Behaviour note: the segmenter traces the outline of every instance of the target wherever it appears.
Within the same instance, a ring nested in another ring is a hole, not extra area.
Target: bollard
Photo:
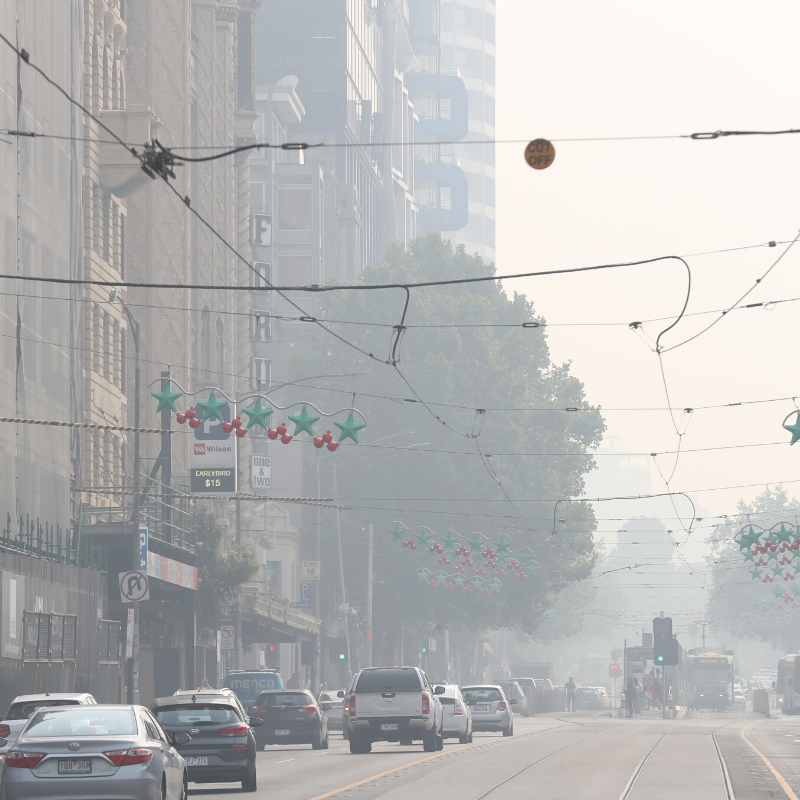
[[[620,714],[620,718],[624,718],[625,716],[626,704],[625,700],[625,696],[623,693],[621,696]]]

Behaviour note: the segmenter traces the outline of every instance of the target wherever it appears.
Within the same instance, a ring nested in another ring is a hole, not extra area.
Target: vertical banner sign
[[[271,457],[261,455],[251,454],[251,469],[250,473],[251,479],[251,489],[255,491],[258,489],[271,489]]]
[[[221,632],[217,630],[216,641],[216,649],[217,651],[216,656],[216,660],[218,664],[221,660]]]
[[[126,658],[130,659],[133,655],[134,625],[135,615],[135,608],[129,608],[127,612],[126,641]]]
[[[227,405],[221,409],[223,421],[212,418],[206,420],[202,418],[202,409],[197,409],[197,418],[201,420],[201,424],[191,431],[189,438],[190,445],[189,460],[191,493],[206,495],[214,494],[221,495],[237,493],[236,456],[236,437],[233,429],[227,433],[223,430],[223,422],[231,422],[231,406]]]
[[[147,572],[148,556],[149,532],[147,526],[139,526],[139,559],[138,570]]]

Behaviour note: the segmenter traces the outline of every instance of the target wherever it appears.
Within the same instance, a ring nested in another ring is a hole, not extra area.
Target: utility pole
[[[321,682],[321,660],[320,656],[321,646],[320,634],[315,634],[313,641],[313,648],[311,678],[311,690],[316,698],[319,694],[319,690]],[[319,563],[320,557],[321,519],[321,509],[317,503],[316,510],[316,520],[313,550],[313,559]],[[321,619],[320,608],[321,579],[314,582],[312,590],[312,615]],[[321,497],[320,462],[318,456],[316,460],[317,497]]]
[[[373,666],[373,523],[369,524],[368,546],[367,569],[367,629],[366,633],[367,645],[367,667]]]
[[[338,561],[341,601],[342,605],[347,605],[346,592],[341,532],[341,511],[337,510],[336,515]],[[349,628],[349,610],[343,613],[343,621],[344,633],[346,641],[346,660],[345,665],[349,684],[349,679],[351,675],[351,662]],[[338,498],[337,464],[335,462],[332,466],[333,474],[333,492],[334,498]],[[401,634],[401,653],[402,651],[402,632]]]

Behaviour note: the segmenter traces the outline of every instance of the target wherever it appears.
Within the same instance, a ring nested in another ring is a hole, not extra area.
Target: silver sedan
[[[181,733],[167,734],[148,710],[142,706],[94,705],[76,707],[42,708],[33,715],[13,747],[6,753],[0,788],[3,800],[50,800],[55,797],[66,800],[187,800],[187,765],[173,745],[191,741],[189,734]]]
[[[502,731],[504,736],[513,736],[513,712],[510,704],[501,686],[497,685],[482,685],[462,687],[462,693],[465,700],[472,710],[472,722],[474,731]]]

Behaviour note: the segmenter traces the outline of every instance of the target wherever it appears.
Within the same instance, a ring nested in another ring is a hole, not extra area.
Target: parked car
[[[609,700],[606,688],[603,686],[596,686],[590,688],[594,688],[597,692],[600,698],[603,707],[608,709],[609,705]]]
[[[513,736],[513,711],[501,685],[479,685],[462,687],[462,695],[471,708],[472,715],[473,731],[502,731],[504,736]]]
[[[34,714],[14,747],[5,755],[0,792],[5,800],[49,800],[53,798],[79,798],[83,800],[106,800],[110,797],[134,798],[138,800],[186,800],[188,779],[186,762],[177,749],[190,741],[190,735],[182,732],[167,734],[147,709],[140,705],[90,705],[41,708]]]
[[[337,693],[337,697],[341,697],[343,702],[342,712],[343,734],[343,738],[348,741],[349,737],[349,730],[348,726],[349,712],[349,702],[358,673],[352,676],[352,677],[347,689],[343,693],[341,690]]]
[[[5,739],[7,743],[4,747],[0,747],[0,755],[12,747],[30,718],[41,707],[56,707],[76,705],[96,705],[98,701],[89,693],[49,693],[44,694],[19,695],[13,700],[5,716],[0,722],[0,738]]]
[[[442,706],[438,697],[443,687],[435,692],[424,672],[415,667],[363,668],[356,676],[348,704],[348,723],[350,752],[354,754],[369,753],[375,740],[398,741],[403,745],[409,745],[415,740],[422,740],[424,751],[441,750],[443,746],[442,729]]]
[[[252,706],[261,692],[271,690],[281,690],[285,687],[277,669],[265,669],[263,670],[229,670],[225,678],[224,687],[234,691],[245,708]]]
[[[248,719],[237,699],[221,694],[182,694],[156,699],[151,708],[161,726],[170,734],[187,733],[191,739],[177,746],[180,753],[186,759],[189,781],[199,783],[221,783],[240,782],[244,792],[255,792],[257,788],[256,761],[256,743],[252,728],[264,725],[261,719]]]
[[[329,729],[340,730],[345,726],[343,715],[345,690],[321,692],[318,699],[318,703],[326,717]]]
[[[443,721],[442,734],[444,739],[453,738],[458,738],[461,744],[471,743],[473,739],[472,720],[472,713],[470,708],[457,685],[444,685],[435,687],[435,691],[441,688],[445,690],[438,696],[442,705],[443,715]]]
[[[516,680],[510,679],[500,683],[510,703],[515,706],[513,710],[515,714],[519,714],[524,716],[528,716],[528,709],[529,707],[528,700],[520,684]]]
[[[244,706],[239,698],[233,690],[225,688],[220,689],[177,690],[172,697],[187,697],[195,698],[202,701],[207,701],[221,698],[233,702],[238,708],[242,719],[248,716]]]
[[[551,690],[556,688],[550,679],[533,679],[535,686],[540,689],[547,690]]]
[[[267,745],[284,744],[311,744],[313,750],[328,749],[329,743],[327,718],[309,691],[275,690],[262,692],[258,697],[254,706],[249,709],[251,720],[255,717],[263,719],[263,728],[257,732],[256,741],[259,751]]]
[[[592,687],[578,687],[575,692],[574,703],[574,710],[599,710],[603,708],[602,700],[596,689]]]

